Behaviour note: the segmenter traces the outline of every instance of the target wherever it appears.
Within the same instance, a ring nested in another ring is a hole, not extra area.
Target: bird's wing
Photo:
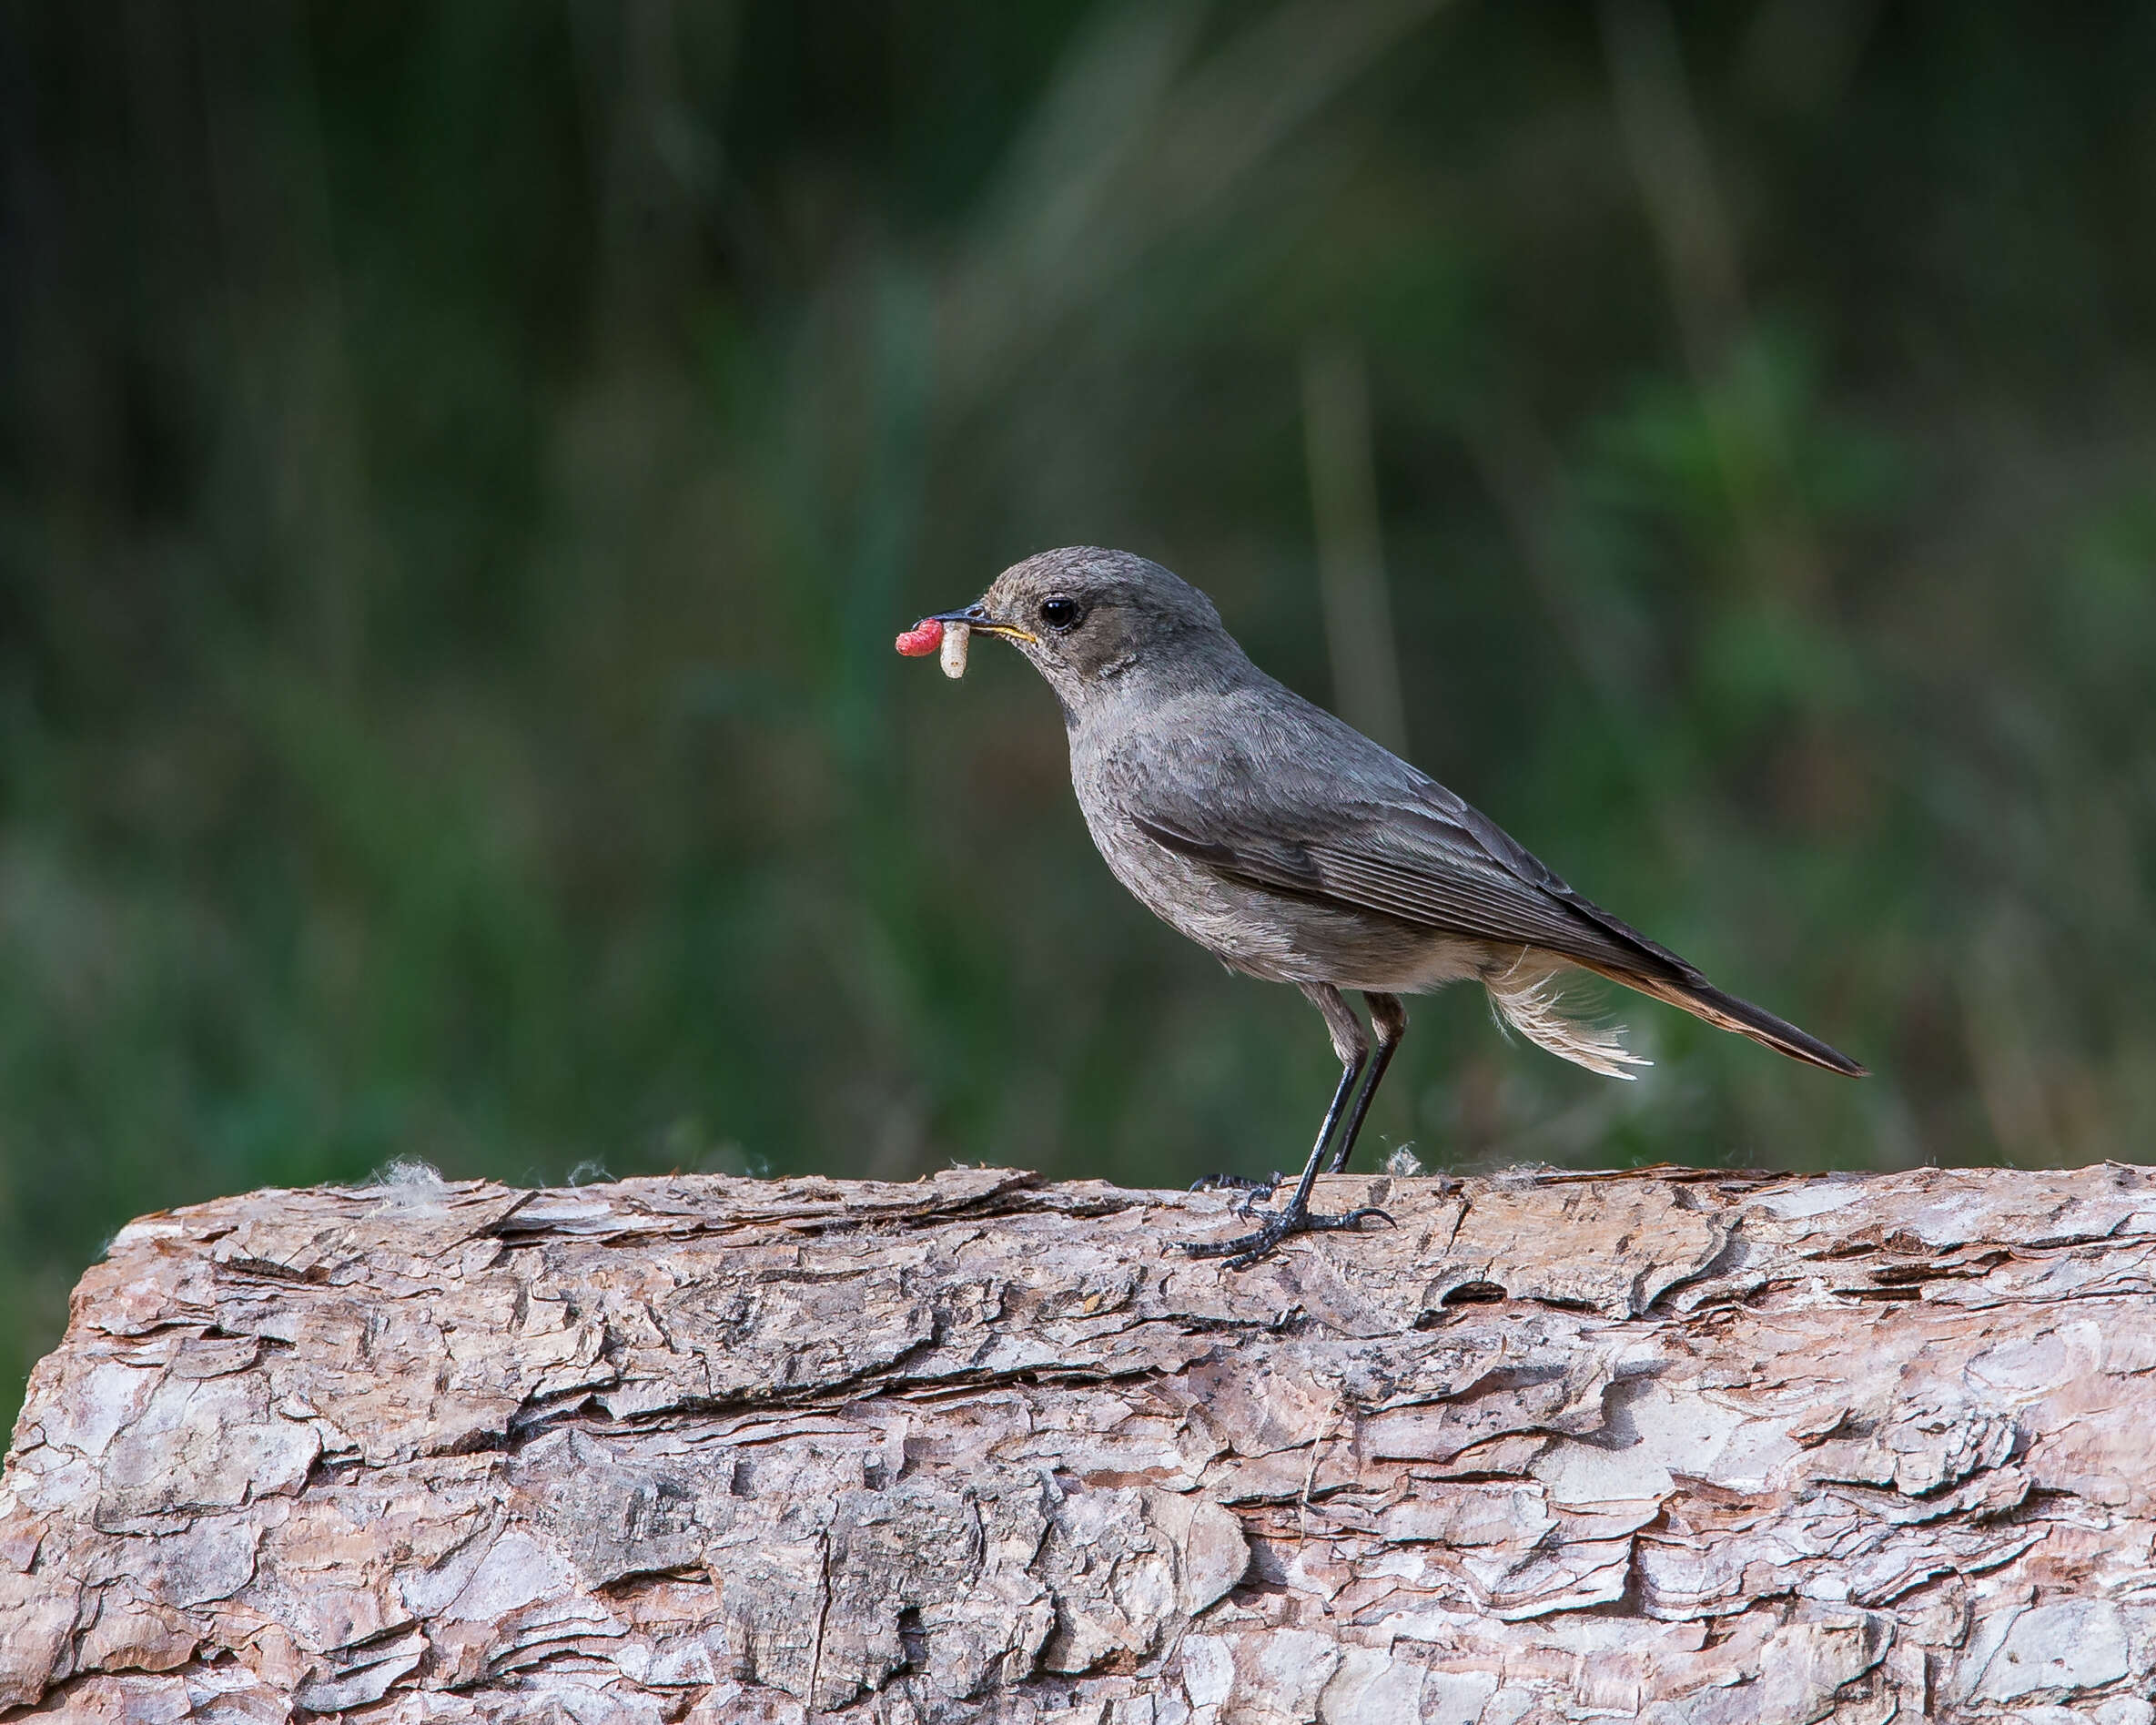
[[[1346,725],[1274,685],[1254,685],[1224,696],[1172,705],[1141,743],[1109,748],[1089,768],[1094,783],[1154,842],[1225,877],[1276,891],[1382,913],[1434,931],[1501,944],[1520,944],[1565,958],[1790,1056],[1841,1073],[1862,1076],[1865,1068],[1793,1024],[1715,987],[1695,967],[1581,896],[1479,811]],[[1557,1050],[1579,1060],[1576,1044]]]
[[[1225,877],[1297,896],[1330,899],[1459,937],[1533,946],[1603,968],[1688,981],[1700,978],[1692,966],[1581,897],[1492,821],[1448,790],[1319,709],[1273,701],[1220,724],[1200,717],[1179,735],[1178,771],[1141,770],[1142,756],[1109,762],[1108,777],[1122,810],[1155,842]]]

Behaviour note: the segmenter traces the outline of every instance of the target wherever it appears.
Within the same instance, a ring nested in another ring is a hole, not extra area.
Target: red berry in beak
[[[925,656],[937,652],[943,639],[944,628],[940,622],[931,618],[920,621],[912,629],[898,635],[896,640],[896,652],[906,656]]]

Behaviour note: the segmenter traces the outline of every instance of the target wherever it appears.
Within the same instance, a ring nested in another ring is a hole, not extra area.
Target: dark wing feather
[[[1179,734],[1175,771],[1140,771],[1139,757],[1105,763],[1124,811],[1154,841],[1228,878],[1298,896],[1330,900],[1452,935],[1551,951],[1813,1063],[1856,1074],[1865,1069],[1793,1025],[1716,988],[1693,965],[1581,896],[1481,812],[1337,719],[1273,685],[1194,713]]]
[[[1371,740],[1275,685],[1201,706],[1176,726],[1171,761],[1147,748],[1110,756],[1104,776],[1123,812],[1156,842],[1227,877],[1295,896],[1328,899],[1468,939],[1535,946],[1591,963],[1688,978],[1691,967],[1587,902],[1479,811]]]
[[[1499,943],[1530,945],[1603,964],[1635,967],[1654,961],[1645,952],[1616,938],[1565,902],[1487,862],[1445,844],[1402,845],[1392,829],[1421,811],[1399,811],[1408,818],[1353,831],[1344,824],[1322,840],[1300,843],[1217,827],[1199,834],[1155,812],[1135,817],[1139,827],[1155,841],[1230,878],[1301,897],[1328,899],[1445,933]]]

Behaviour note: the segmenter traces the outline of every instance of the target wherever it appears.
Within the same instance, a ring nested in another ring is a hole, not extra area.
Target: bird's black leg
[[[1399,996],[1365,990],[1375,1042],[1366,1077],[1349,1114],[1345,1127],[1325,1172],[1337,1174],[1348,1164],[1371,1103],[1407,1027],[1407,1015]]]
[[[1343,1071],[1292,1197],[1282,1209],[1270,1214],[1258,1230],[1227,1241],[1184,1242],[1183,1250],[1195,1257],[1228,1257],[1230,1268],[1241,1268],[1269,1253],[1282,1240],[1296,1233],[1358,1228],[1366,1218],[1378,1217],[1390,1222],[1382,1211],[1364,1207],[1338,1216],[1312,1214],[1308,1206],[1310,1194],[1327,1148],[1352,1101],[1369,1057],[1369,1045],[1360,1024],[1339,990],[1327,984],[1301,984],[1302,990],[1324,1017]],[[1357,1108],[1352,1125],[1360,1124],[1361,1110]],[[1392,1001],[1400,1023],[1405,1019]],[[1393,1040],[1397,1041],[1398,1023],[1393,1024]]]

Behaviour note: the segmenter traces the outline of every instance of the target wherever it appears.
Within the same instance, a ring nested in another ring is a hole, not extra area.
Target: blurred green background
[[[1611,908],[1878,1070],[1849,1085],[1641,1001],[1625,1011],[1655,1069],[1614,1085],[1503,1039],[1464,993],[1425,1001],[1364,1142],[1442,1165],[1685,1159],[1794,1168],[2141,1156],[2156,1119],[2156,10],[1789,0],[1695,7],[1319,0],[1256,5],[589,0],[233,6],[0,0],[0,1420],[101,1242],[131,1214],[259,1185],[359,1180],[399,1156],[521,1182],[678,1169],[911,1176],[958,1157],[1152,1184],[1299,1160],[1333,1076],[1319,1020],[1292,991],[1230,978],[1126,899],[1092,852],[1069,797],[1054,704],[1017,656],[984,643],[963,685],[891,654],[895,631],[1038,548],[1089,542],[1141,550],[1205,587],[1262,665],[1384,733]]]

